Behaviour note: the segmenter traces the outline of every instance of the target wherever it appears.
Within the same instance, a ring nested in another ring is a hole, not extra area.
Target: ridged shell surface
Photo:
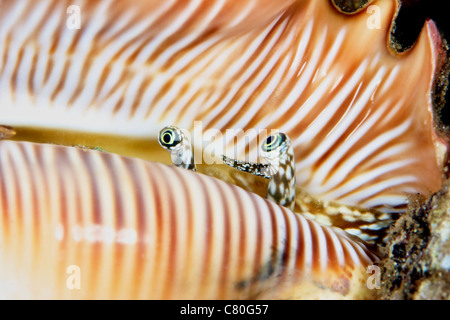
[[[226,129],[259,130],[279,129],[290,136],[295,152],[297,184],[313,195],[346,204],[377,208],[390,212],[404,209],[409,193],[431,194],[441,187],[439,146],[443,146],[434,132],[430,92],[438,55],[439,36],[433,23],[427,22],[414,48],[407,55],[397,56],[388,50],[388,37],[397,2],[388,0],[373,1],[375,11],[363,11],[353,16],[339,14],[328,0],[256,1],[215,0],[133,1],[126,0],[74,1],[44,0],[26,1],[2,0],[0,13],[0,122],[7,125],[40,127],[157,138],[158,130],[167,125],[176,125],[194,131],[194,121],[201,121],[202,130],[216,129],[225,134]],[[236,142],[231,135],[224,138],[228,155],[255,160],[259,145],[239,135]],[[67,28],[67,23],[74,13],[67,8],[72,5],[79,6],[80,29]],[[204,146],[201,136],[193,140],[197,149]],[[378,17],[378,25],[372,26],[367,22]]]
[[[156,163],[82,149],[20,142],[2,141],[0,145],[0,298],[6,298],[165,299],[325,298],[366,298],[374,294],[366,286],[366,267],[378,260],[364,244],[351,238],[343,231],[322,226],[245,190],[205,175]]]

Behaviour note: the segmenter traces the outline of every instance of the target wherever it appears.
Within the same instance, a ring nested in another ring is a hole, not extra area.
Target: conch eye
[[[176,146],[181,142],[181,136],[177,130],[173,128],[168,127],[160,131],[159,138],[159,142],[162,146],[166,148],[171,149]]]
[[[270,152],[276,149],[281,146],[286,139],[286,136],[282,133],[276,133],[278,134],[271,135],[268,137],[262,145],[262,150],[265,152]]]

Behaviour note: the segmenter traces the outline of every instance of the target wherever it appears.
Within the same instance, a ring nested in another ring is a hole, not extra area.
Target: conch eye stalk
[[[173,165],[189,170],[196,171],[196,167],[192,147],[190,140],[190,136],[189,132],[183,129],[173,126],[167,126],[160,131],[158,140],[160,145],[164,148],[170,152],[172,160]]]
[[[270,179],[268,186],[267,199],[271,200],[294,211],[296,191],[295,176],[295,166],[294,153],[288,137],[283,133],[276,133],[269,136],[261,145],[262,154],[262,158],[268,162],[267,165],[243,161],[239,161],[222,156],[224,163],[233,167],[239,170]]]
[[[42,299],[164,299],[335,298],[339,299],[370,298],[375,293],[367,287],[367,267],[379,260],[362,242],[354,239],[341,230],[320,225],[243,189],[208,176],[184,169],[103,152],[60,146],[10,141],[0,141],[0,297],[5,298]]]

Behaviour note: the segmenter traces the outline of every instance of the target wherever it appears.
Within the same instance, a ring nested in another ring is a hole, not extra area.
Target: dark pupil
[[[278,144],[277,143],[278,138],[273,135],[272,135],[267,138],[265,146],[266,151],[270,152],[271,151],[276,148],[277,148]]]
[[[170,133],[166,133],[165,135],[164,133],[163,139],[166,144],[168,144],[170,142],[171,138],[172,135]]]

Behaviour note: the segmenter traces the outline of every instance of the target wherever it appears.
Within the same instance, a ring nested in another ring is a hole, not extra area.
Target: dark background
[[[427,18],[432,19],[437,25],[441,33],[450,45],[450,0],[401,0],[401,7],[396,22],[396,28],[393,34],[394,37],[401,45],[406,50],[413,45],[419,34],[422,28],[424,23]],[[446,95],[442,98],[436,99],[436,104],[442,106],[440,113],[442,123],[449,129],[450,123],[450,95],[447,89]],[[436,88],[437,92],[445,89],[445,85]],[[449,56],[450,56],[450,51],[447,51]]]

